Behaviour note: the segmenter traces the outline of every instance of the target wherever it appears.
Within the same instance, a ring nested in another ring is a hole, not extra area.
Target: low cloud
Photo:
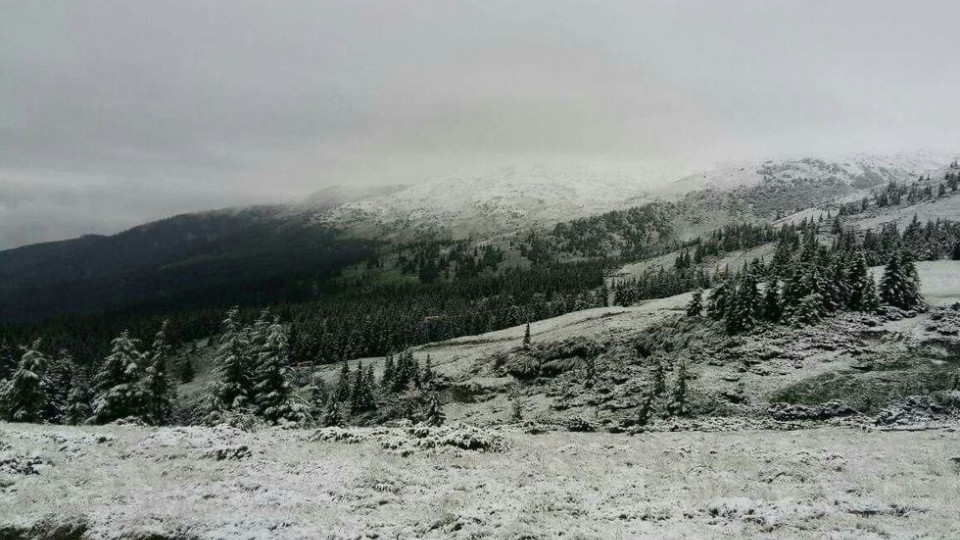
[[[4,4],[0,31],[0,247],[94,232],[112,232],[143,220],[180,211],[297,197],[331,183],[397,183],[503,160],[552,155],[705,163],[781,155],[960,147],[959,64],[955,22],[960,19],[960,4],[949,0],[904,3],[890,0],[786,2],[659,1],[631,3],[536,0],[526,2],[296,1],[269,4],[244,0],[121,2],[12,2]]]

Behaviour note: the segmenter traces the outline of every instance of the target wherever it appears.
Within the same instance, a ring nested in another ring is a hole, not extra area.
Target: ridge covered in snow
[[[788,183],[799,180],[823,180],[861,189],[893,181],[904,181],[943,167],[952,157],[930,152],[891,155],[856,154],[825,159],[814,158],[771,160],[718,167],[695,174],[686,174],[677,167],[598,164],[511,166],[498,168],[491,172],[442,177],[356,197],[341,204],[313,204],[314,221],[380,236],[445,231],[455,238],[474,236],[491,236],[551,225],[563,221],[636,206],[657,199],[675,199],[694,191],[707,190],[726,191],[767,182]]]

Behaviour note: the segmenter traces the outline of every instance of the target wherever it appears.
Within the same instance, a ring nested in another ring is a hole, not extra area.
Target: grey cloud
[[[221,206],[296,196],[333,182],[394,182],[499,157],[551,154],[675,160],[703,163],[789,154],[960,147],[959,50],[955,22],[960,19],[960,5],[950,0],[906,2],[888,0],[577,2],[564,0],[429,2],[411,0],[254,2],[245,0],[36,2],[20,0],[0,6],[0,184],[0,209],[0,247],[90,231],[105,232],[151,217],[196,208],[199,203]],[[28,213],[12,197],[52,198],[59,192],[86,194],[88,202],[56,217],[39,204]],[[126,219],[115,219],[109,209],[123,206]],[[92,177],[104,184],[98,191],[84,184]]]

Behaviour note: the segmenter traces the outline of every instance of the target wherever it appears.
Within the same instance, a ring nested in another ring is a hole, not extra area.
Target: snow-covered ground
[[[502,451],[481,452],[449,447],[401,452],[388,449],[394,440],[410,438],[403,429],[352,429],[341,442],[317,440],[313,431],[271,429],[251,434],[230,429],[106,427],[72,428],[0,424],[0,538],[30,538],[59,526],[63,538],[263,538],[782,538],[955,538],[960,536],[960,522],[955,499],[960,487],[956,458],[960,453],[960,433],[954,430],[915,432],[867,432],[831,428],[790,432],[662,433],[635,436],[567,433],[527,434],[513,428],[485,434],[503,442]],[[34,464],[19,473],[13,463],[26,463],[32,455]],[[62,534],[72,526],[75,535]]]

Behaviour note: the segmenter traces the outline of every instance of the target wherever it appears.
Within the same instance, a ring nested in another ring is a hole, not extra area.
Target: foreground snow
[[[954,430],[914,432],[868,432],[831,428],[789,432],[664,433],[637,435],[554,433],[534,435],[508,428],[471,435],[492,443],[486,451],[467,450],[457,445],[415,443],[434,435],[396,428],[336,431],[274,430],[248,433],[226,428],[48,427],[0,423],[0,537],[28,537],[56,527],[89,538],[145,537],[162,538],[473,538],[796,537],[959,537],[960,522],[955,499],[960,479],[954,459],[960,452],[960,435]]]

